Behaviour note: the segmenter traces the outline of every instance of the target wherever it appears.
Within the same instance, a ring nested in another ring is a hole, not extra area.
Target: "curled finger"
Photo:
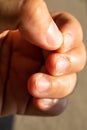
[[[28,82],[28,90],[33,97],[40,98],[62,98],[70,94],[74,90],[76,83],[77,77],[75,73],[67,75],[62,76],[60,77],[56,77],[52,76],[42,73],[36,73],[38,74],[33,74],[35,75],[31,76]]]
[[[67,105],[68,100],[66,99],[68,98],[56,99],[45,99],[33,98],[33,102],[36,107],[40,110],[48,114],[53,115],[58,115],[62,113],[65,109]]]

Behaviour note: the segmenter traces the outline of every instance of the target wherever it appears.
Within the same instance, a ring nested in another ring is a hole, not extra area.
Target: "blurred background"
[[[87,71],[87,65],[84,70],[78,75],[78,84],[76,90],[71,97],[70,97],[68,106],[64,113],[59,116],[53,117],[47,117],[23,116],[11,116],[4,118],[0,119],[0,130],[36,130],[34,129],[43,130],[80,130],[87,130],[87,77],[86,79]],[[66,11],[74,15],[80,22],[82,26],[84,34],[84,42],[87,49],[87,42],[86,44],[87,38],[87,0],[45,0],[48,6],[49,10]]]

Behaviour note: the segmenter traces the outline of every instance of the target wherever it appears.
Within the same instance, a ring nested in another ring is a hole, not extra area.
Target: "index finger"
[[[56,13],[52,13],[53,18],[55,22],[60,30],[63,36],[63,43],[61,47],[60,48],[59,50],[58,48],[58,52],[63,53],[68,51],[76,47],[80,47],[78,46],[82,43],[83,37],[83,33],[82,28],[80,24],[76,18],[68,13],[63,12],[63,13],[58,12],[60,13],[54,12]]]

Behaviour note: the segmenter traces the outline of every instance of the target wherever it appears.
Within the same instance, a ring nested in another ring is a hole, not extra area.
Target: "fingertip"
[[[65,109],[67,105],[67,99],[66,98],[60,99],[39,99],[35,98],[34,97],[33,102],[37,109],[38,109],[50,115],[58,115],[62,113]]]
[[[48,75],[47,75],[43,73],[37,73],[33,75],[29,78],[28,83],[28,89],[29,93],[34,97],[39,98],[45,97],[43,96],[48,96],[48,92],[50,88],[50,83]],[[45,92],[45,95],[44,94]]]
[[[40,93],[44,93],[43,92],[48,90],[50,85],[49,81],[46,79],[47,77],[48,76],[43,74],[45,73],[37,73],[33,75],[29,78],[28,83],[28,90],[31,95],[35,97],[41,97],[41,94],[43,97],[43,94]]]

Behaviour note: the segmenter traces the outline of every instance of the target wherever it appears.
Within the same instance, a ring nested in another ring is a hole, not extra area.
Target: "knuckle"
[[[76,74],[73,74],[66,76],[65,79],[63,78],[60,83],[62,88],[60,92],[60,98],[66,97],[66,96],[70,95],[73,91],[76,85],[77,77],[77,75]]]

